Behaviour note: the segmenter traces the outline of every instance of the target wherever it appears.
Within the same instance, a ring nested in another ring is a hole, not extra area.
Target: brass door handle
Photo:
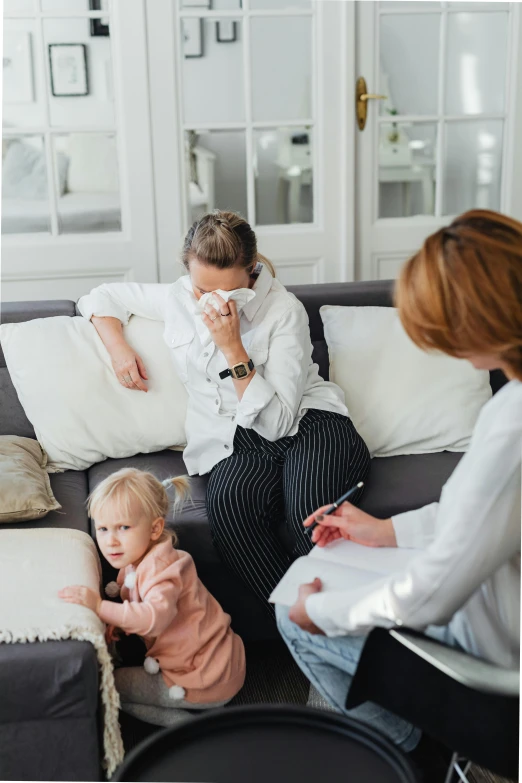
[[[366,101],[370,99],[387,99],[388,96],[384,95],[374,94],[363,94],[359,97],[361,101]]]
[[[387,98],[387,96],[378,94],[372,94],[367,92],[367,85],[364,77],[360,77],[356,83],[356,113],[358,126],[361,131],[365,128],[367,116],[367,102],[371,99],[382,100]]]

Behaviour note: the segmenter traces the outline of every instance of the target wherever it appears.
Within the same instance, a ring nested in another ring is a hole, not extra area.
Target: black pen
[[[353,487],[332,504],[329,508],[322,512],[322,516],[331,514],[344,502],[353,494],[359,489],[364,486],[364,482],[360,481],[357,485]],[[318,522],[315,522],[307,528],[307,532],[313,531],[318,524]]]

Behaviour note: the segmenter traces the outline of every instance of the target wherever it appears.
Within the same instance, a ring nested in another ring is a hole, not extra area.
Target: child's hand
[[[69,603],[72,603],[82,605],[90,609],[98,615],[101,606],[102,600],[99,594],[89,588],[83,586],[75,585],[61,589],[58,594],[58,597]]]

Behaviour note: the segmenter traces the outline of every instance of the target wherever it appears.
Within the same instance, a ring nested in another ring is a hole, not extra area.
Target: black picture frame
[[[51,87],[51,92],[54,97],[84,97],[89,94],[89,78],[87,60],[86,45],[79,43],[55,43],[48,45],[49,64]],[[81,59],[85,84],[85,91],[70,92],[60,91],[56,85],[57,79],[54,70],[55,66],[53,63],[52,50],[61,47],[73,47],[82,51]]]
[[[216,41],[222,43],[229,43],[237,41],[237,22],[232,20],[230,23],[231,25],[231,32],[227,35],[224,34],[222,25],[226,23],[223,21],[216,21]]]
[[[110,37],[110,32],[109,25],[103,23],[101,18],[90,19],[90,33],[91,37],[100,36]],[[101,0],[89,0],[89,10],[94,11],[99,11],[103,10],[101,6]]]
[[[183,56],[186,59],[200,58],[204,56],[204,33],[203,18],[187,17],[182,20],[182,25],[183,35],[189,24],[193,27],[192,32],[195,32],[197,36],[197,48],[192,51],[189,55],[186,50],[186,46],[184,46]]]

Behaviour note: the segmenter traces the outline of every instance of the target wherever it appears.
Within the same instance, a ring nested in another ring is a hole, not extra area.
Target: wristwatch
[[[246,378],[252,372],[254,368],[254,364],[251,359],[247,362],[249,363],[243,362],[234,365],[233,367],[219,373],[221,380],[230,376],[234,379],[238,380]]]

